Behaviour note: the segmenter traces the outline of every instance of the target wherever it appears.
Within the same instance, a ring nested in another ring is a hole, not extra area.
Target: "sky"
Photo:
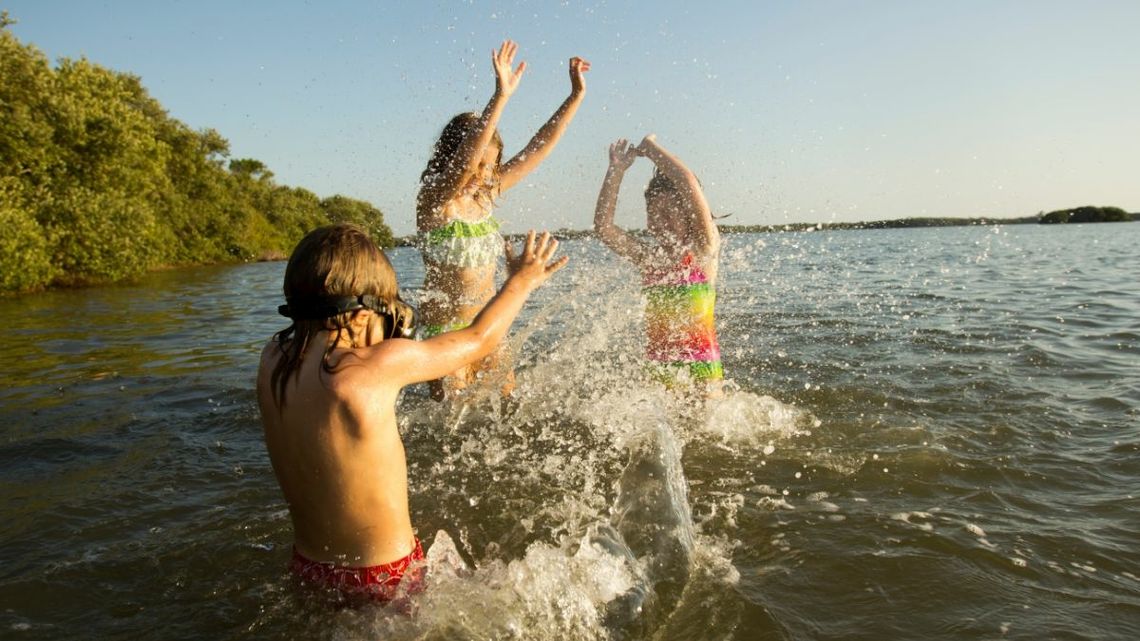
[[[103,66],[140,76],[145,87],[176,118],[196,129],[214,128],[229,140],[232,158],[255,158],[267,164],[278,183],[309,189],[322,197],[341,194],[374,203],[398,236],[414,232],[414,199],[420,174],[443,124],[455,113],[482,109],[494,90],[490,51],[506,37],[516,40],[528,67],[499,124],[508,155],[520,150],[569,93],[568,59],[576,54],[591,61],[585,100],[564,138],[543,165],[498,201],[505,231],[590,227],[610,141],[653,134],[700,176],[712,208],[728,224],[777,224],[882,220],[918,216],[1007,218],[1089,204],[1140,211],[1140,38],[1140,1],[918,1],[574,1],[435,2],[144,0],[0,0],[13,19],[12,33],[53,59],[84,57]],[[628,172],[616,221],[627,227],[644,227],[643,189],[652,168],[642,159]]]

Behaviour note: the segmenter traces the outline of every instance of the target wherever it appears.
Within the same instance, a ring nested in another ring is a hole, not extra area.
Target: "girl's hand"
[[[552,238],[549,232],[544,232],[537,242],[535,233],[532,229],[528,233],[522,255],[516,257],[513,248],[509,241],[505,243],[506,262],[510,281],[520,279],[529,291],[538,287],[552,275],[566,265],[569,259],[566,255],[554,261],[551,260],[558,246],[558,241]]]
[[[633,163],[639,154],[637,148],[632,147],[626,139],[620,139],[612,143],[609,149],[609,159],[610,167],[616,170],[623,171],[629,168]]]
[[[651,133],[645,136],[641,142],[637,147],[637,153],[640,155],[646,155],[647,151],[656,145],[656,134]]]
[[[577,95],[585,92],[584,74],[590,69],[590,62],[579,57],[572,57],[569,61],[569,71],[572,89],[572,94]]]
[[[512,70],[513,60],[518,48],[518,44],[510,40],[504,40],[498,51],[492,51],[492,61],[496,77],[496,92],[505,97],[509,97],[516,91],[526,66],[525,61],[519,63],[517,69]]]

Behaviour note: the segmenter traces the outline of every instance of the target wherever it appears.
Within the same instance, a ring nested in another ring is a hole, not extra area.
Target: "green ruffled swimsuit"
[[[472,222],[456,219],[441,227],[420,233],[417,239],[417,246],[426,261],[454,268],[478,268],[496,263],[503,251],[503,238],[499,232],[501,224],[489,211],[483,218]],[[465,321],[456,321],[445,324],[429,325],[421,327],[421,337],[426,338],[467,327],[470,323]]]

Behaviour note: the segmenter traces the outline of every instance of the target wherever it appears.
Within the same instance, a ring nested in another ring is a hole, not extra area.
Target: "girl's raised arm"
[[[515,185],[541,164],[554,148],[574,116],[585,94],[584,73],[590,69],[590,62],[578,57],[572,57],[569,62],[569,71],[571,83],[571,93],[550,118],[536,133],[524,148],[502,166],[500,189],[505,190]]]
[[[496,86],[494,94],[480,115],[477,125],[462,141],[456,153],[448,162],[447,166],[422,186],[417,209],[429,211],[455,197],[477,172],[485,150],[492,140],[505,105],[518,86],[526,66],[525,61],[519,63],[518,68],[512,68],[518,45],[510,40],[505,40],[497,51],[492,50],[492,62],[496,76]]]
[[[641,267],[649,253],[649,249],[627,232],[618,227],[613,223],[618,195],[625,171],[632,165],[638,154],[636,149],[630,146],[627,140],[619,139],[609,147],[609,165],[598,197],[594,220],[594,229],[600,240],[613,251]]]
[[[707,248],[715,251],[719,243],[719,231],[714,220],[700,184],[694,173],[685,166],[681,160],[666,150],[657,142],[655,134],[648,134],[637,148],[638,152],[651,160],[656,166],[677,188],[684,195],[686,204],[693,221],[693,229],[699,236],[698,240]]]

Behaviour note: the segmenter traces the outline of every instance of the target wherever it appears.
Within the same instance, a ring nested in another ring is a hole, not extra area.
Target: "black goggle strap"
[[[294,320],[318,320],[332,317],[341,314],[367,308],[381,314],[389,314],[388,305],[376,296],[366,294],[355,297],[335,297],[294,300],[290,300],[284,305],[278,306],[278,313]]]
[[[399,298],[391,305],[374,295],[364,294],[356,297],[340,297],[320,298],[289,302],[278,307],[278,313],[294,320],[321,320],[345,313],[363,309],[369,309],[386,317],[385,329],[386,338],[400,337],[411,338],[414,333],[414,310]]]

